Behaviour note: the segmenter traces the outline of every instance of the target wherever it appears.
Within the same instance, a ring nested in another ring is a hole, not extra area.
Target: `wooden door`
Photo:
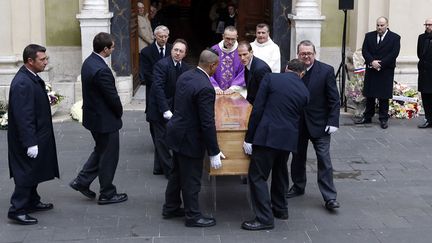
[[[238,0],[238,18],[237,25],[239,40],[246,40],[252,42],[255,38],[255,33],[256,25],[260,23],[266,23],[271,26],[271,14],[272,0],[258,0],[254,1],[246,0]]]
[[[133,81],[133,93],[134,95],[140,85],[139,72],[139,58],[138,35],[138,27],[137,12],[138,14],[137,7],[137,0],[130,0],[131,6],[131,12],[130,25],[129,23],[130,29],[130,45],[131,67],[131,73]]]

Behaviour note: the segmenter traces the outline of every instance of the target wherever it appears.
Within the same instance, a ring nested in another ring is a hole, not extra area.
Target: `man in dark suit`
[[[421,93],[422,102],[424,110],[425,116],[425,122],[417,127],[420,128],[432,128],[432,18],[430,18],[425,20],[425,33],[421,34],[418,38],[417,51],[417,55],[419,59],[418,68],[418,89]]]
[[[217,52],[210,50],[204,50],[200,55],[198,67],[184,73],[179,77],[176,87],[174,114],[167,124],[167,131],[166,138],[168,146],[173,150],[173,167],[165,193],[165,201],[162,214],[164,218],[180,217],[186,216],[185,226],[190,227],[208,227],[216,224],[215,219],[203,216],[200,210],[198,196],[201,186],[201,180],[204,155],[206,151],[210,158],[211,166],[216,169],[222,166],[221,160],[224,156],[219,149],[217,141],[214,115],[215,91],[210,81],[210,77],[215,71],[219,62],[219,58]],[[183,197],[184,209],[181,208],[182,200]]]
[[[171,154],[164,138],[166,131],[166,122],[173,116],[174,106],[174,98],[176,83],[178,78],[181,74],[189,69],[189,65],[182,61],[187,52],[187,42],[181,38],[174,41],[170,56],[162,59],[155,64],[153,74],[153,84],[150,91],[149,104],[146,117],[148,122],[150,122],[154,132],[155,153],[158,153],[157,157],[160,159],[162,169],[167,179],[172,168],[172,161]]]
[[[122,105],[116,89],[114,75],[104,59],[110,56],[114,49],[114,42],[112,36],[107,33],[101,32],[94,37],[93,44],[93,52],[84,62],[81,69],[83,102],[83,126],[90,131],[95,141],[95,146],[93,151],[76,178],[69,184],[73,189],[78,191],[88,198],[95,198],[96,194],[89,189],[90,185],[96,177],[99,177],[100,189],[100,193],[98,204],[102,205],[122,202],[128,199],[127,194],[123,193],[117,193],[116,188],[112,183],[115,173],[119,158],[119,131],[123,125],[121,119],[123,111]]]
[[[307,105],[309,98],[309,92],[301,79],[306,69],[305,63],[295,59],[289,62],[288,72],[280,74],[272,73],[265,75],[259,90],[250,116],[244,144],[244,150],[246,154],[252,154],[248,174],[252,204],[256,215],[255,219],[242,223],[242,228],[248,230],[257,230],[272,229],[274,225],[274,217],[281,219],[288,219],[287,201],[285,194],[288,188],[288,175],[287,164],[289,152],[297,152],[298,130],[300,115],[303,109]],[[271,197],[269,194],[267,181],[271,171],[272,172]]]
[[[251,105],[253,105],[254,101],[260,85],[262,79],[266,73],[272,73],[271,68],[262,60],[254,56],[252,48],[249,42],[245,41],[241,41],[238,45],[238,54],[242,63],[245,67],[245,80],[247,91],[247,95],[246,99],[248,100]]]
[[[287,197],[290,198],[304,194],[306,183],[306,166],[308,142],[311,141],[316,152],[318,168],[318,186],[324,199],[326,208],[330,211],[341,206],[336,200],[337,194],[333,181],[333,171],[330,154],[330,148],[331,134],[338,130],[339,125],[340,107],[339,95],[336,83],[333,67],[314,59],[316,52],[314,44],[308,40],[303,40],[297,45],[298,58],[307,65],[307,71],[304,77],[302,78],[310,93],[310,99],[309,103],[304,110],[300,119],[298,148],[297,153],[294,154],[291,165],[291,174],[293,185],[287,193]]]
[[[165,57],[169,56],[171,52],[172,46],[171,44],[167,43],[169,35],[169,30],[166,26],[160,25],[154,30],[155,40],[152,44],[142,49],[140,53],[140,78],[145,81],[146,87],[146,113],[149,106],[149,102],[150,92],[153,81],[153,68],[156,62]],[[158,157],[159,153],[155,150],[154,157],[154,163],[153,174],[158,175],[163,174],[162,163],[162,159]],[[150,132],[155,149],[157,149],[152,125],[150,122]]]
[[[49,210],[53,208],[53,204],[49,203],[42,203],[37,191],[37,187],[39,183],[59,177],[59,173],[55,142],[50,105],[48,100],[44,81],[36,74],[43,71],[48,63],[48,59],[46,53],[46,48],[35,44],[30,44],[23,50],[23,58],[24,64],[17,73],[11,83],[9,94],[8,125],[8,153],[10,178],[14,177],[15,189],[10,200],[11,204],[7,217],[16,223],[26,225],[37,224],[39,220],[27,214],[32,212]]]
[[[388,19],[385,17],[378,17],[377,22],[376,31],[366,33],[362,48],[362,54],[365,60],[366,70],[364,81],[363,95],[366,97],[366,107],[362,118],[354,123],[359,124],[364,124],[371,123],[373,117],[375,113],[375,100],[378,99],[379,105],[379,119],[381,128],[385,130],[388,126],[389,99],[393,97],[393,92],[394,72],[396,65],[396,58],[398,57],[400,49],[400,36],[388,29]]]

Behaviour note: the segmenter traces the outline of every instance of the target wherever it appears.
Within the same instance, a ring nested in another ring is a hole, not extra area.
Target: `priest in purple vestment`
[[[210,79],[213,86],[215,88],[216,94],[230,94],[234,92],[241,92],[245,90],[244,68],[238,55],[237,47],[238,45],[237,41],[237,37],[238,37],[236,28],[233,26],[229,26],[225,28],[222,41],[212,47],[219,55],[219,65],[215,73]]]

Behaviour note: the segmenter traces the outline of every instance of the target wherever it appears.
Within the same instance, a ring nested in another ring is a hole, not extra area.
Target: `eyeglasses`
[[[427,26],[432,26],[432,24],[424,24],[424,26],[429,27]]]
[[[315,54],[311,52],[303,52],[298,54],[298,55],[302,57],[311,56],[312,56]]]

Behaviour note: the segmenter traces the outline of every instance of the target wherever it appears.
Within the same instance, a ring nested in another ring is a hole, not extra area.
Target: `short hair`
[[[382,18],[383,19],[385,20],[387,24],[389,23],[388,18],[384,16],[379,16],[381,17],[378,17],[376,21],[377,21]]]
[[[261,28],[259,29],[263,28],[267,28],[267,31],[270,32],[270,28],[268,24],[264,23],[259,23],[256,27],[256,29]]]
[[[249,42],[247,41],[243,41],[245,40],[241,41],[238,43],[238,48],[241,46],[247,47],[247,48],[249,52],[252,51],[252,48]]]
[[[297,46],[297,54],[299,51],[299,47],[302,46],[312,46],[313,48],[314,53],[316,53],[315,45],[309,40],[302,40]]]
[[[234,26],[230,25],[230,26],[225,27],[224,32],[225,34],[225,31],[237,32],[237,30]]]
[[[24,63],[27,63],[29,58],[33,60],[37,57],[37,52],[46,52],[46,48],[42,46],[35,44],[30,44],[24,48],[23,53],[23,59]]]
[[[111,35],[111,34],[104,32],[100,32],[94,37],[93,42],[93,50],[95,53],[99,53],[103,51],[105,47],[110,48],[112,47],[114,41],[112,36]]]
[[[142,2],[138,2],[137,5],[137,7],[144,8],[145,6]]]
[[[199,64],[206,66],[207,66],[218,61],[219,61],[219,55],[217,51],[213,49],[209,48],[207,48],[201,52],[199,59]]]
[[[286,68],[291,71],[298,73],[304,72],[307,68],[305,64],[301,61],[298,59],[292,59],[287,63],[287,67]]]
[[[167,27],[163,25],[160,25],[156,27],[154,31],[154,35],[155,35],[159,32],[167,32],[169,36],[169,31],[168,27]]]
[[[179,38],[175,40],[172,45],[174,47],[175,44],[177,43],[181,43],[185,45],[186,49],[185,52],[186,50],[186,54],[188,50],[188,46],[187,41],[181,38]]]

